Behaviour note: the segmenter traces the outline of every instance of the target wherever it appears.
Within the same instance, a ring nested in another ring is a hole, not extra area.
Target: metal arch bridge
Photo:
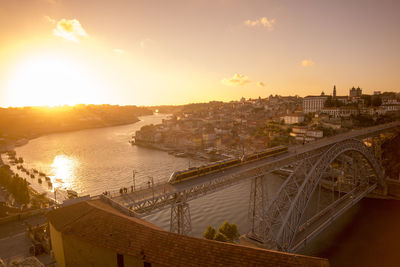
[[[386,194],[386,189],[384,173],[379,163],[380,151],[379,135],[385,132],[395,130],[400,126],[400,121],[349,132],[300,146],[291,146],[288,153],[236,167],[220,172],[207,175],[172,186],[166,182],[150,187],[140,188],[131,192],[101,195],[101,198],[128,215],[140,217],[163,208],[171,207],[170,231],[186,235],[191,229],[190,213],[188,201],[218,191],[247,179],[252,179],[251,194],[249,204],[249,218],[252,222],[252,228],[248,236],[263,243],[267,248],[276,249],[284,251],[295,251],[303,246],[314,236],[324,229],[329,223],[372,191],[379,194]],[[267,195],[266,185],[264,175],[287,166],[294,167],[294,171],[285,181],[272,198]],[[318,196],[318,210],[310,212],[310,201],[316,192],[322,192],[321,185],[326,189],[327,184],[331,186],[332,196],[332,201],[328,203],[321,203]],[[368,138],[372,147],[367,147],[362,140]]]
[[[287,178],[278,191],[270,201],[265,201],[265,187],[261,179],[257,178],[252,181],[252,200],[253,206],[250,211],[253,215],[253,226],[250,236],[264,243],[268,248],[286,251],[294,251],[298,249],[319,232],[323,230],[332,220],[340,215],[368,194],[375,190],[384,195],[386,189],[383,171],[372,150],[365,145],[361,140],[349,139],[334,144],[325,151],[305,158],[297,164],[294,172]],[[320,208],[309,217],[305,217],[306,210],[323,177],[334,161],[339,159],[342,155],[348,157],[344,161],[349,165],[347,170],[342,170],[341,175],[350,179],[334,182],[330,184],[333,192],[339,192],[324,208]],[[347,186],[341,193],[337,186]]]

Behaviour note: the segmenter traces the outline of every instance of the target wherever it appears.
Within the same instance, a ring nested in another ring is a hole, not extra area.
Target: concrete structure
[[[349,102],[349,100],[347,96],[337,96],[335,99],[339,102],[343,104],[343,105],[347,105]]]
[[[396,112],[400,111],[400,103],[397,102],[396,104],[392,104],[388,103],[387,104],[383,104],[381,107],[387,111],[385,112]]]
[[[306,135],[307,136],[317,138],[322,138],[323,136],[323,131],[319,130],[307,130]]]
[[[289,135],[295,137],[295,140],[300,141],[307,142],[314,141],[319,138],[322,138],[323,136],[323,131],[319,130],[307,129],[309,128],[305,127],[298,126],[292,128],[292,132]]]
[[[242,246],[234,244],[190,237],[167,232],[148,222],[135,218],[127,216],[100,200],[93,200],[80,203],[52,211],[47,216],[49,223],[51,240],[54,256],[59,266],[94,266],[98,267],[147,266],[233,266],[329,266],[328,260],[324,259],[278,252],[262,249]]]
[[[207,147],[210,146],[214,145],[216,138],[216,134],[212,132],[208,132],[210,133],[203,133],[202,135],[202,139],[203,145]]]
[[[335,107],[323,108],[321,111],[321,113],[323,113],[327,114],[331,117],[337,118],[340,117],[348,117],[352,115],[355,116],[359,115],[359,109],[355,107],[348,106],[344,106],[342,107]]]
[[[292,132],[296,134],[301,134],[305,135],[307,131],[307,127],[305,126],[295,126],[292,128]]]
[[[283,121],[284,119],[285,124],[293,124],[300,123],[304,121],[304,115],[298,114],[290,114],[292,115],[287,115],[282,117]]]
[[[325,93],[322,93],[321,96],[306,96],[303,100],[303,113],[305,114],[309,113],[318,112],[322,109],[324,108],[325,101],[326,101],[328,97],[323,94]]]

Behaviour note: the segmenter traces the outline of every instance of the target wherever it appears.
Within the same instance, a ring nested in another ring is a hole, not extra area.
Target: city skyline
[[[377,90],[399,92],[399,79],[395,67],[400,58],[398,51],[400,43],[400,19],[397,15],[400,5],[398,1],[338,1],[332,2],[310,1],[238,1],[234,0],[204,1],[148,1],[144,2],[130,1],[73,1],[51,0],[15,1],[5,0],[0,5],[0,21],[4,26],[0,30],[0,74],[0,106],[26,106],[76,104],[169,105],[216,100],[226,101],[275,95],[319,95],[322,91],[330,95],[335,84],[338,95],[348,95],[349,88],[360,86],[367,95]]]

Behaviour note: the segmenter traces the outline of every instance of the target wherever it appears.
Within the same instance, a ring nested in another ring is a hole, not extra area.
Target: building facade
[[[282,120],[283,118],[285,124],[293,124],[300,123],[304,121],[304,116],[299,114],[300,115],[296,114],[291,114],[293,115],[287,115],[282,117]]]
[[[325,103],[328,97],[326,96],[322,93],[321,96],[306,96],[303,100],[303,112],[304,114],[311,113],[319,112],[320,110],[324,108]]]

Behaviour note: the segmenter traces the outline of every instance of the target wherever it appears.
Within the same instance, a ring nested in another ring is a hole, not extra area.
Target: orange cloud
[[[51,24],[55,24],[56,22],[57,21],[52,18],[48,16],[43,16],[43,20],[46,22],[50,23]]]
[[[124,50],[120,49],[113,49],[113,53],[114,52],[118,54],[123,54],[126,52]]]
[[[229,78],[224,78],[226,79],[221,80],[221,83],[228,86],[241,86],[245,84],[250,82],[249,78],[247,76],[240,74],[234,74],[233,77]]]
[[[275,23],[275,19],[269,19],[265,17],[261,17],[261,18],[254,20],[248,20],[244,21],[244,24],[249,27],[254,27],[259,26],[267,28],[272,31]]]
[[[78,20],[74,19],[70,20],[62,19],[61,20],[57,22],[56,28],[53,31],[54,35],[58,36],[67,40],[79,43],[81,38],[84,37],[88,37],[87,33],[86,32],[83,28]]]
[[[306,59],[302,61],[301,64],[303,67],[310,67],[315,65],[315,62],[310,59]]]
[[[152,39],[148,38],[141,40],[140,45],[140,47],[144,49],[148,48],[152,48],[155,44],[155,43]]]

